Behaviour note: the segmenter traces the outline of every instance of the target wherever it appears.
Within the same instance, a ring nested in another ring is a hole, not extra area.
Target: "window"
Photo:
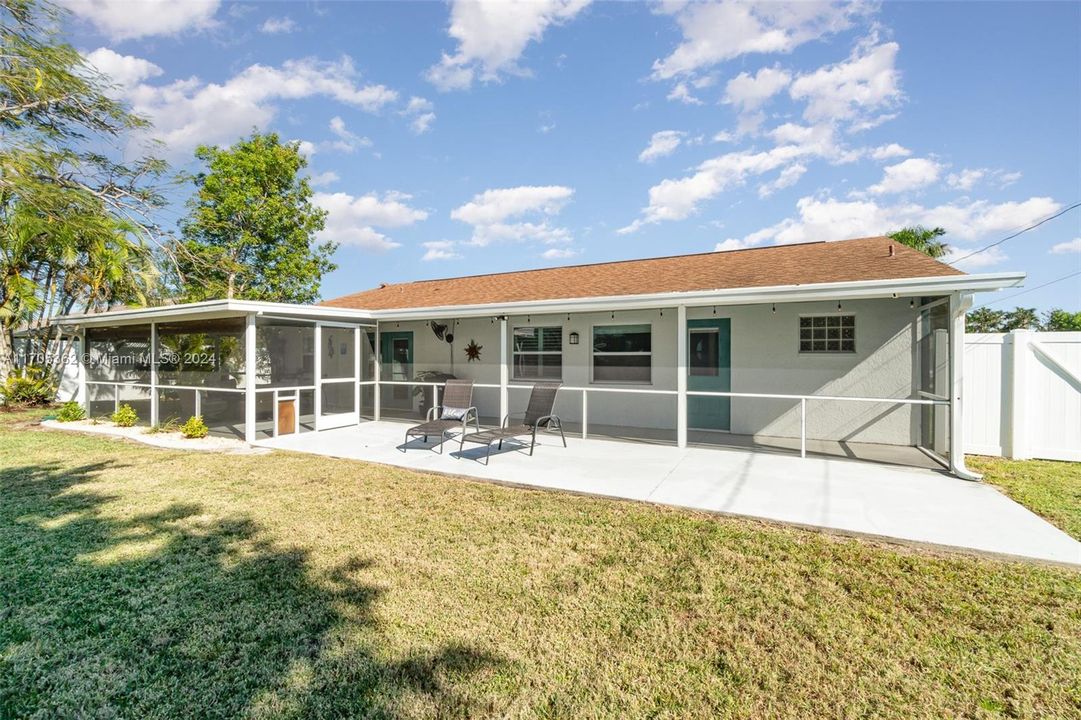
[[[823,315],[821,316],[805,316],[799,318],[799,352],[804,353],[832,353],[841,352],[850,353],[855,352],[855,315]]]
[[[651,326],[647,324],[635,325],[602,326],[593,328],[593,382],[642,383],[651,383]]]
[[[561,326],[545,327],[515,327],[513,331],[513,378],[521,380],[550,379],[558,380],[562,378],[562,330]]]

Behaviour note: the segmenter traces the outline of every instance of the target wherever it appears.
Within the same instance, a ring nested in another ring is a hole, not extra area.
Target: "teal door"
[[[731,391],[731,374],[730,319],[688,320],[688,391],[703,391],[726,392]],[[688,425],[691,429],[730,430],[730,398],[689,396],[688,401]]]
[[[406,332],[384,332],[380,334],[381,346],[382,380],[401,382],[413,380],[413,332]],[[413,387],[404,385],[388,385],[381,392],[382,404],[388,407],[401,408],[411,408]]]

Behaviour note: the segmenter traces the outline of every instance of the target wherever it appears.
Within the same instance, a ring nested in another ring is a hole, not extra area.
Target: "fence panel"
[[[1081,461],[1081,332],[1040,333],[1029,331],[1016,331],[1008,334],[975,334],[966,336],[965,369],[965,452],[1010,457]]]

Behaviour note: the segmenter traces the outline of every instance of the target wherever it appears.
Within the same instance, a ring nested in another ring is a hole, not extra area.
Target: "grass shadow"
[[[195,503],[177,503],[150,513],[118,517],[108,504],[119,499],[90,486],[101,473],[122,466],[106,462],[76,466],[36,465],[0,469],[0,641],[0,717],[393,717],[425,707],[462,716],[480,711],[471,699],[455,695],[455,679],[500,664],[500,659],[468,645],[448,644],[397,657],[380,645],[380,628],[374,609],[384,590],[365,580],[372,568],[365,558],[354,558],[328,571],[314,571],[306,550],[282,546],[247,516],[214,517]]]

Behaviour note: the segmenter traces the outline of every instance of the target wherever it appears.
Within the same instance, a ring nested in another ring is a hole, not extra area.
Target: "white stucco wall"
[[[738,306],[688,310],[688,319],[731,318],[732,392],[794,393],[886,397],[910,397],[915,379],[913,313],[906,299],[844,302],[843,313],[855,314],[857,353],[799,354],[798,327],[800,314],[837,314],[836,303],[809,303],[778,305],[775,314],[770,305]],[[563,382],[567,387],[676,389],[676,309],[655,310],[608,313],[513,316],[508,319],[508,339],[516,326],[561,326],[563,330]],[[414,371],[435,370],[493,385],[499,382],[499,324],[488,317],[457,321],[452,370],[448,344],[437,339],[425,322],[382,323],[383,332],[411,330],[414,334]],[[908,407],[812,400],[808,414],[808,438],[888,443],[910,445],[916,442],[918,412]],[[600,325],[644,323],[652,325],[652,382],[648,385],[623,385],[591,382],[591,328]],[[676,422],[676,396],[631,395],[591,392],[589,398],[589,424],[674,429]],[[733,433],[766,436],[799,437],[799,402],[733,398],[731,412]],[[557,413],[570,423],[581,421],[581,392],[565,389],[557,402]],[[498,416],[498,390],[477,388],[473,399],[484,417]],[[522,411],[529,393],[524,389],[510,391],[511,411]],[[480,362],[467,362],[463,348],[473,339],[482,347]],[[579,345],[569,344],[569,333],[579,333]]]

